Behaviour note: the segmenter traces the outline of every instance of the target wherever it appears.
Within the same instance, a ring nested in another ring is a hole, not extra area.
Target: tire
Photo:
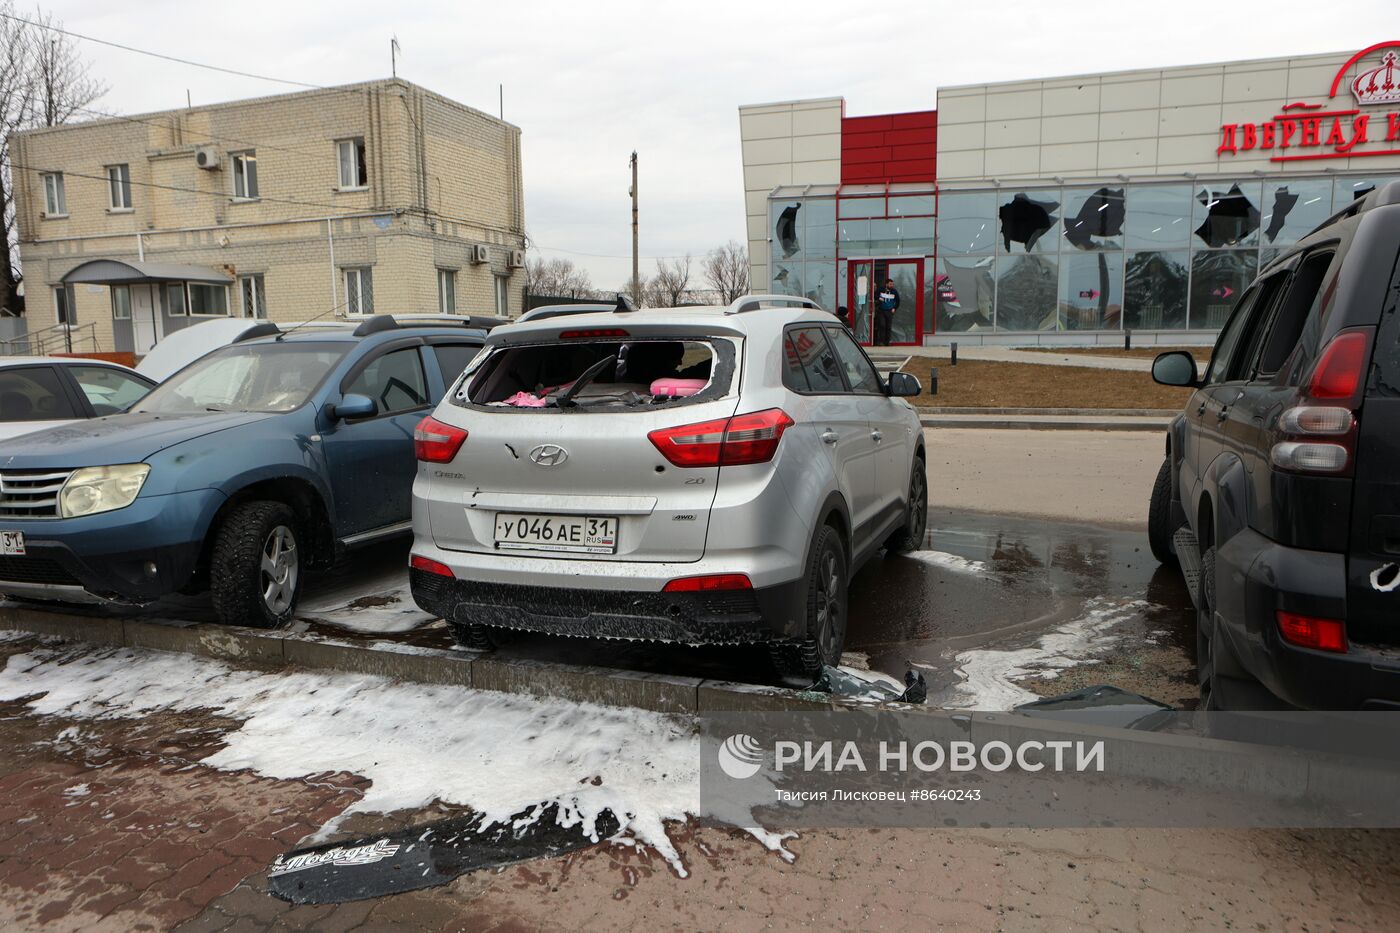
[[[829,525],[823,525],[814,540],[807,578],[806,637],[796,642],[774,642],[769,644],[770,659],[780,677],[789,684],[805,686],[813,683],[824,665],[835,666],[839,664],[845,640],[848,590],[848,563],[844,546],[838,532]]]
[[[886,541],[886,555],[907,553],[923,548],[927,523],[928,499],[927,475],[923,456],[916,456],[912,467],[908,498],[906,506],[906,517],[904,525]]]
[[[1171,465],[1171,457],[1166,457],[1163,461],[1152,490],[1148,520],[1148,535],[1151,552],[1161,564],[1175,567],[1178,563],[1174,539],[1175,532],[1181,527],[1181,522],[1172,523],[1173,507]]]
[[[449,628],[456,644],[464,649],[483,652],[492,650],[497,646],[497,642],[490,627],[482,624],[449,622]]]
[[[216,614],[224,624],[261,628],[275,628],[291,620],[300,593],[304,564],[299,520],[291,508],[284,503],[272,501],[252,501],[236,506],[218,528],[211,557],[210,592]]]

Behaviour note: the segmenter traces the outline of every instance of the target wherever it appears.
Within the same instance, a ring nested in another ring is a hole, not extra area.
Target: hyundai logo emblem
[[[555,466],[561,464],[567,460],[569,456],[567,450],[558,445],[552,444],[543,444],[535,447],[529,452],[529,460],[541,466]]]

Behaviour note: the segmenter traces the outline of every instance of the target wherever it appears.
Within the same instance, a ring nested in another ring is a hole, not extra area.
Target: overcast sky
[[[350,83],[389,75],[389,37],[401,42],[399,75],[471,106],[495,113],[504,83],[505,117],[523,130],[527,228],[534,250],[576,260],[600,287],[618,287],[630,272],[629,152],[640,150],[643,272],[653,265],[649,257],[702,253],[728,239],[745,239],[737,108],[740,104],[843,95],[850,115],[934,108],[938,86],[1357,49],[1395,36],[1393,3],[1333,1],[1322,5],[1256,0],[1178,0],[1174,2],[946,2],[731,2],[669,3],[401,0],[394,2],[219,0],[63,0],[45,4],[74,31],[198,61],[322,85]],[[231,76],[82,42],[96,75],[112,86],[96,107],[124,114],[184,106],[186,88],[197,105],[295,89],[284,85]]]

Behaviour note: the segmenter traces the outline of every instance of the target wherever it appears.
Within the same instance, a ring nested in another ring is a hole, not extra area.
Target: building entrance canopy
[[[96,259],[77,266],[64,276],[61,281],[64,285],[77,284],[110,285],[159,283],[164,282],[190,282],[217,285],[229,285],[233,277],[221,271],[199,266],[155,262]]]

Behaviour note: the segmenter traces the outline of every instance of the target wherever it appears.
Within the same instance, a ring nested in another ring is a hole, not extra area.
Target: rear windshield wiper
[[[615,353],[598,361],[589,367],[562,393],[555,400],[556,407],[563,408],[574,406],[573,398],[611,363],[616,364],[618,357]]]

